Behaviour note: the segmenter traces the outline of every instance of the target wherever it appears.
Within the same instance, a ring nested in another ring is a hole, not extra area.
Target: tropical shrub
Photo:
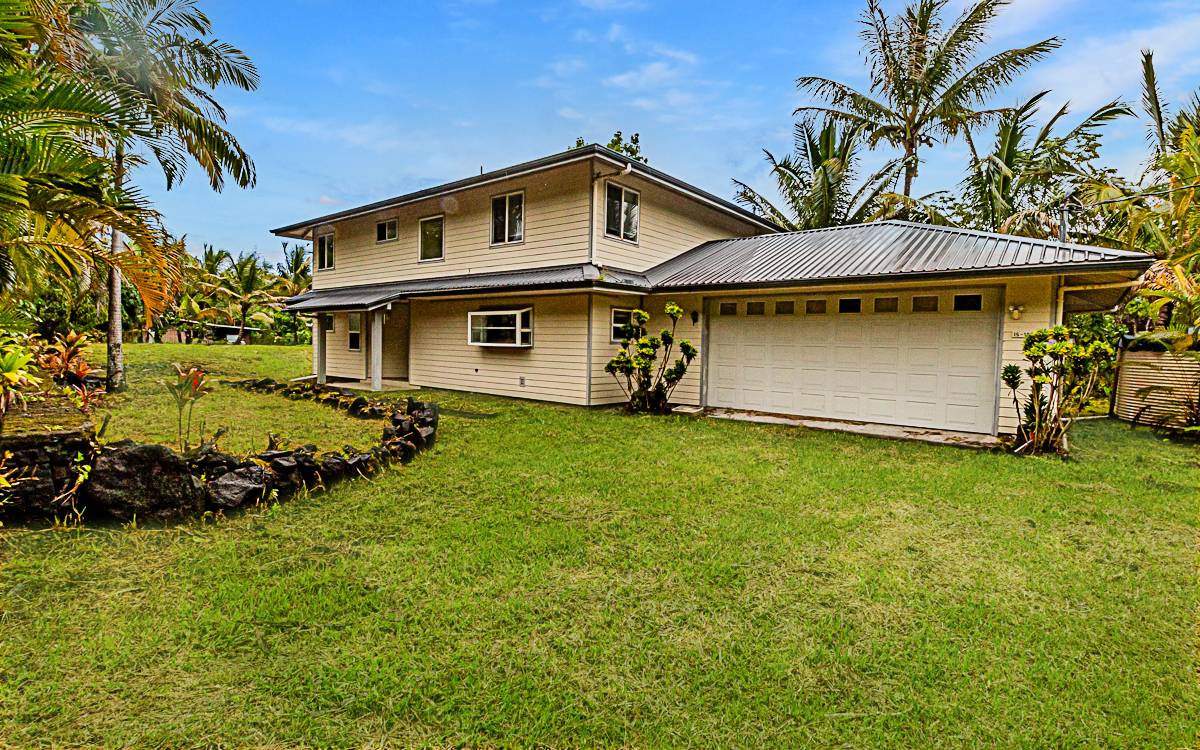
[[[207,374],[201,369],[193,366],[186,369],[175,363],[176,377],[175,383],[163,383],[175,401],[177,408],[177,443],[181,453],[187,453],[190,449],[190,437],[192,425],[192,416],[196,401],[211,392],[212,389],[207,380]]]
[[[1016,365],[1007,365],[1002,372],[1002,381],[1011,391],[1014,404],[1021,419],[1017,437],[1015,452],[1024,454],[1057,453],[1068,454],[1067,435],[1073,424],[1095,393],[1102,378],[1113,368],[1115,350],[1111,344],[1063,325],[1035,331],[1025,336],[1023,354],[1028,364],[1023,370]],[[1021,388],[1026,380],[1029,387],[1022,400]]]
[[[0,341],[0,432],[3,431],[4,421],[8,411],[18,405],[24,405],[25,399],[24,391],[39,386],[40,380],[31,373],[34,357],[28,348],[11,339]]]
[[[675,332],[683,311],[675,302],[668,302],[663,310],[671,322],[670,329],[663,328],[657,336],[650,336],[646,327],[651,316],[643,310],[632,310],[630,323],[624,327],[621,348],[605,367],[605,371],[613,375],[627,398],[627,408],[629,412],[662,414],[668,413],[671,394],[687,372],[688,367],[699,352],[687,339],[676,341]],[[668,364],[677,343],[680,356],[673,364]]]

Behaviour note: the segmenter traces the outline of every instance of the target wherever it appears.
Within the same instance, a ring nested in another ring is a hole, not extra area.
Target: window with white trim
[[[627,337],[625,330],[627,326],[632,325],[632,309],[613,308],[611,312],[611,343],[618,343]]]
[[[419,234],[419,261],[435,261],[444,259],[444,217],[437,216],[422,219],[419,224],[420,229]]]
[[[640,227],[640,196],[637,192],[609,182],[606,188],[606,225],[605,232],[607,236],[637,243]]]
[[[397,231],[398,223],[396,219],[379,222],[376,225],[376,243],[383,243],[397,239]]]
[[[361,351],[361,340],[362,318],[361,313],[348,313],[348,320],[347,331],[348,351]]]
[[[521,191],[505,195],[492,198],[492,245],[513,243],[523,242],[524,225],[524,195]]]
[[[316,239],[315,251],[316,259],[316,267],[318,271],[324,270],[334,269],[334,237],[333,233],[319,235]]]
[[[533,343],[532,323],[533,311],[530,307],[521,309],[468,312],[468,343],[475,346],[498,347],[531,347]]]

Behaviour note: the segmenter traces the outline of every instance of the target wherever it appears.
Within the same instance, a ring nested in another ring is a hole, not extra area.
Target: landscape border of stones
[[[9,467],[17,469],[20,480],[0,492],[0,519],[23,522],[55,519],[77,513],[123,521],[174,521],[208,512],[222,513],[267,502],[283,501],[303,492],[319,491],[342,481],[371,476],[390,463],[409,463],[418,453],[435,445],[439,421],[438,404],[407,399],[405,404],[369,400],[360,395],[315,384],[289,384],[265,379],[224,382],[226,386],[329,405],[359,419],[386,420],[379,443],[366,450],[345,449],[321,451],[313,443],[294,448],[280,448],[272,435],[267,451],[242,457],[222,452],[210,441],[183,455],[166,445],[126,440],[99,446],[91,423],[76,430],[23,434],[13,448],[3,447],[11,454]]]

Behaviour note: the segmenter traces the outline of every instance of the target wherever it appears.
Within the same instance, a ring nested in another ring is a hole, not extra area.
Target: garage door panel
[[[985,292],[985,313],[954,313],[945,292],[938,313],[906,313],[907,301],[902,297],[898,313],[872,313],[868,296],[862,314],[837,314],[835,298],[827,315],[802,315],[803,300],[798,300],[795,316],[713,316],[710,329],[711,381],[709,400],[712,405],[811,416],[988,432],[994,428],[1000,304],[999,292]],[[745,310],[745,299],[737,309]]]

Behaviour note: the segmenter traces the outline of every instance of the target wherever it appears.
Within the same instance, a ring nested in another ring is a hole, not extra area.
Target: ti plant
[[[1023,373],[1017,365],[1007,365],[1002,372],[1002,381],[1011,390],[1020,421],[1016,451],[1023,454],[1056,453],[1068,454],[1067,434],[1083,409],[1095,393],[1103,375],[1113,368],[1115,351],[1109,342],[1094,339],[1064,326],[1036,330],[1025,337],[1023,352],[1028,364]],[[1027,377],[1029,387],[1024,395],[1019,391]]]
[[[195,402],[212,391],[207,379],[207,374],[201,369],[193,366],[186,369],[175,363],[176,382],[164,384],[176,402],[177,408],[177,439],[179,450],[186,454],[190,449],[190,438]]]
[[[627,409],[632,413],[668,414],[671,394],[687,372],[688,367],[699,352],[687,339],[676,342],[675,334],[678,322],[683,315],[683,309],[673,302],[667,302],[664,312],[671,321],[671,328],[661,330],[658,336],[649,336],[646,326],[651,316],[643,310],[632,310],[630,323],[624,327],[621,348],[605,367],[605,371],[613,375],[628,400]],[[677,342],[681,357],[668,365]]]
[[[10,339],[0,342],[0,432],[3,431],[5,418],[9,410],[18,405],[25,405],[24,391],[40,385],[40,380],[30,373],[34,357],[29,349]]]

